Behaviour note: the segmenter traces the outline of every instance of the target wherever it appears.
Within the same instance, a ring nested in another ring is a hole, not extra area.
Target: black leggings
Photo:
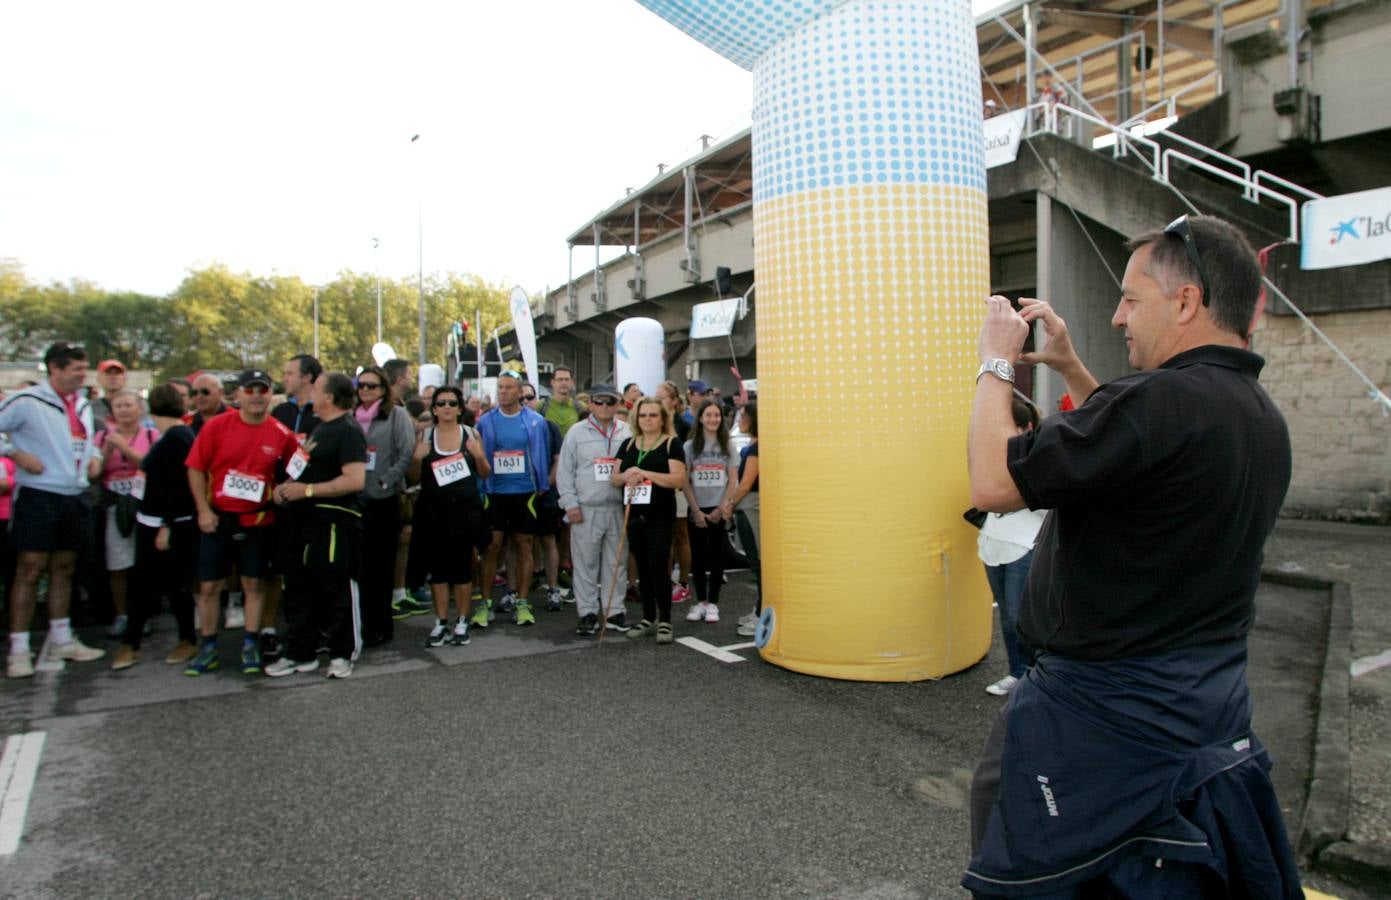
[[[384,498],[363,500],[363,520],[365,531],[362,542],[363,554],[360,589],[360,600],[363,636],[377,640],[390,639],[394,633],[391,603],[401,528],[399,496],[394,495]],[[460,547],[460,553],[467,553],[466,549]]]
[[[179,639],[190,644],[195,643],[192,586],[194,582],[198,543],[195,523],[188,521],[170,525],[170,547],[168,551],[158,551],[154,545],[158,529],[141,524],[136,524],[136,563],[128,586],[129,618],[122,642],[133,649],[140,650],[145,622],[160,613],[162,596],[168,595],[177,626]]]
[[[688,524],[692,557],[692,580],[697,601],[717,605],[724,574],[724,552],[726,541],[725,520],[709,522],[703,527],[698,527],[692,520]],[[700,509],[706,515],[714,511],[714,507]]]
[[[631,512],[627,531],[630,550],[637,562],[644,620],[666,622],[671,622],[671,587],[668,562],[675,519],[669,516],[650,516],[644,513]]]

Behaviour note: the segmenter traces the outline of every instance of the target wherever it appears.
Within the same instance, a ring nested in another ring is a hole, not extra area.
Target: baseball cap
[[[592,398],[605,397],[612,397],[617,399],[621,399],[621,395],[613,386],[606,384],[596,384],[588,392]]]
[[[97,367],[97,371],[101,372],[112,368],[116,368],[123,372],[126,371],[126,367],[117,359],[108,359],[101,362]]]
[[[688,387],[688,391],[700,394],[708,393],[711,389],[708,384],[700,380],[694,380],[689,382]]]
[[[273,388],[273,382],[271,378],[265,371],[258,369],[249,369],[242,372],[238,379],[238,387],[245,388],[253,384],[261,384],[269,388]]]

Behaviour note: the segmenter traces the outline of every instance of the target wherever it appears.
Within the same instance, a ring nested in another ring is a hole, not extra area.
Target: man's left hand
[[[986,300],[987,314],[980,333],[979,350],[981,360],[1003,359],[1013,364],[1017,359],[1029,335],[1030,327],[1020,314],[1014,310],[1009,299],[1000,295],[994,295]]]

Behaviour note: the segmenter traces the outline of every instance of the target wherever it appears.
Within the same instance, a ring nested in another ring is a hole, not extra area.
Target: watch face
[[[1008,381],[1013,381],[1014,374],[1013,367],[1007,362],[1001,359],[993,360],[993,371],[1001,378]]]

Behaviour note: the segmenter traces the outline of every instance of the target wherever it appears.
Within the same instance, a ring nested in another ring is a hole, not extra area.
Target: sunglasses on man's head
[[[1164,230],[1165,235],[1173,234],[1182,241],[1188,260],[1198,272],[1202,294],[1202,302],[1204,306],[1210,306],[1210,294],[1206,270],[1197,246],[1197,242],[1187,215],[1183,215],[1169,224]]]

